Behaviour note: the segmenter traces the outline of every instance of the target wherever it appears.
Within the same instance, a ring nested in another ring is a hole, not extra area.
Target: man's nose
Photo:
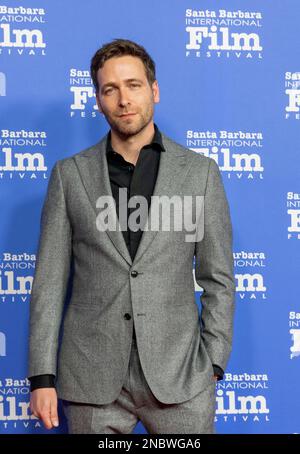
[[[130,102],[128,94],[128,90],[124,89],[125,88],[121,89],[120,87],[119,94],[119,105],[121,106],[125,106],[129,104]]]

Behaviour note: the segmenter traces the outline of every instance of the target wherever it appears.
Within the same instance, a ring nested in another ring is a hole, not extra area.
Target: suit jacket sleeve
[[[60,161],[57,161],[52,170],[49,181],[46,196],[41,213],[40,234],[36,263],[35,274],[32,287],[30,303],[29,342],[29,353],[28,376],[47,374],[56,375],[57,356],[59,332],[62,316],[65,297],[70,269],[72,245],[72,232],[67,212],[65,198],[60,169]]]
[[[232,343],[235,287],[233,268],[232,237],[232,228],[229,208],[219,168],[215,161],[211,158],[208,172],[204,202],[204,235],[202,241],[195,242],[195,278],[197,282],[203,289],[201,300],[202,309],[201,314],[201,336],[212,363],[219,366],[224,371],[231,351]]]

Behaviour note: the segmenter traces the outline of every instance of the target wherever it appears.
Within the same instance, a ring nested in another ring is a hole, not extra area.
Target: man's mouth
[[[120,117],[125,117],[135,115],[135,113],[127,113],[120,115]]]

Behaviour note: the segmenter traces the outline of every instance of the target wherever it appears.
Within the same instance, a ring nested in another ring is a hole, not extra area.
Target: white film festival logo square
[[[72,67],[69,71],[69,81],[71,97],[70,111],[69,115],[71,118],[78,117],[84,118],[89,117],[96,118],[98,114],[98,108],[95,97],[95,92],[93,86],[93,84],[89,70],[83,70]]]
[[[222,9],[210,10],[185,9],[185,22],[187,37],[185,56],[188,58],[192,56],[196,57],[213,58],[235,58],[239,59],[244,58],[250,59],[257,58],[261,59],[263,50],[260,37],[263,17],[261,12],[245,11],[237,10],[233,11]]]
[[[292,209],[288,210],[288,212],[289,216],[290,214],[291,223],[287,230],[290,232],[300,232],[300,210],[294,209],[295,210]]]
[[[257,179],[263,180],[264,166],[262,153],[264,140],[262,131],[245,131],[237,130],[233,131],[223,130],[195,130],[191,128],[186,131],[186,146],[192,150],[207,157],[212,158],[218,165],[223,177],[229,180],[235,179],[239,180],[248,179],[250,180]]]
[[[0,53],[8,55],[28,55],[32,56],[39,55],[45,55],[46,44],[44,38],[43,28],[46,22],[46,13],[44,8],[24,8],[23,6],[15,7],[11,7],[4,5],[0,5]]]
[[[299,112],[300,110],[300,89],[289,89],[284,92],[288,95],[288,102],[289,102],[285,109],[288,112]]]
[[[291,336],[292,346],[291,344],[290,351],[290,359],[300,356],[300,312],[293,311],[289,311],[289,328],[290,328],[289,332]]]
[[[292,119],[300,120],[300,71],[294,72],[287,71],[285,74],[285,93],[287,97],[287,104],[285,107],[285,119],[294,118]]]
[[[290,358],[292,359],[298,356],[300,356],[300,329],[291,329],[290,332],[293,344],[292,345],[290,348],[290,353],[291,351]]]

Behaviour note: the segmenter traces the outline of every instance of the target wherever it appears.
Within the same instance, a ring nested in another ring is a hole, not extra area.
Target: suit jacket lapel
[[[113,202],[114,200],[111,189],[108,167],[106,156],[106,149],[107,133],[93,148],[88,150],[84,153],[75,156],[75,160],[84,186],[97,217],[99,213],[99,208],[97,208],[96,203],[99,197],[105,195],[110,197]],[[107,234],[114,246],[128,263],[130,265],[132,265],[132,261],[121,230],[120,227],[115,206],[108,209],[109,215],[117,227],[117,230],[106,230]]]
[[[158,173],[152,196],[166,196],[171,197],[175,195],[180,195],[180,191],[185,177],[190,167],[187,163],[187,154],[179,148],[175,148],[171,141],[161,132],[165,151],[161,151]],[[153,231],[149,230],[145,230],[142,235],[140,243],[133,261],[133,265],[135,265],[146,251],[154,239],[158,232],[158,230]],[[151,202],[148,219],[148,225],[150,229],[151,225],[151,220],[154,214],[153,211],[154,206]]]
[[[94,147],[74,156],[75,161],[85,189],[88,195],[91,204],[96,214],[99,215],[99,210],[96,206],[97,199],[103,195],[108,195],[113,200],[109,176],[108,166],[106,156],[106,149],[107,133]],[[187,165],[186,153],[178,148],[174,147],[168,137],[162,133],[162,140],[166,151],[161,151],[158,173],[153,193],[153,196],[170,196],[180,193],[181,186],[190,166]],[[118,228],[114,231],[110,230],[105,230],[114,246],[130,266],[137,263],[150,245],[158,231],[145,230],[142,235],[140,243],[133,262],[128,251],[118,220],[115,204],[109,211],[109,214],[116,224]],[[149,212],[148,225],[151,226],[151,217],[153,216],[152,203]]]

